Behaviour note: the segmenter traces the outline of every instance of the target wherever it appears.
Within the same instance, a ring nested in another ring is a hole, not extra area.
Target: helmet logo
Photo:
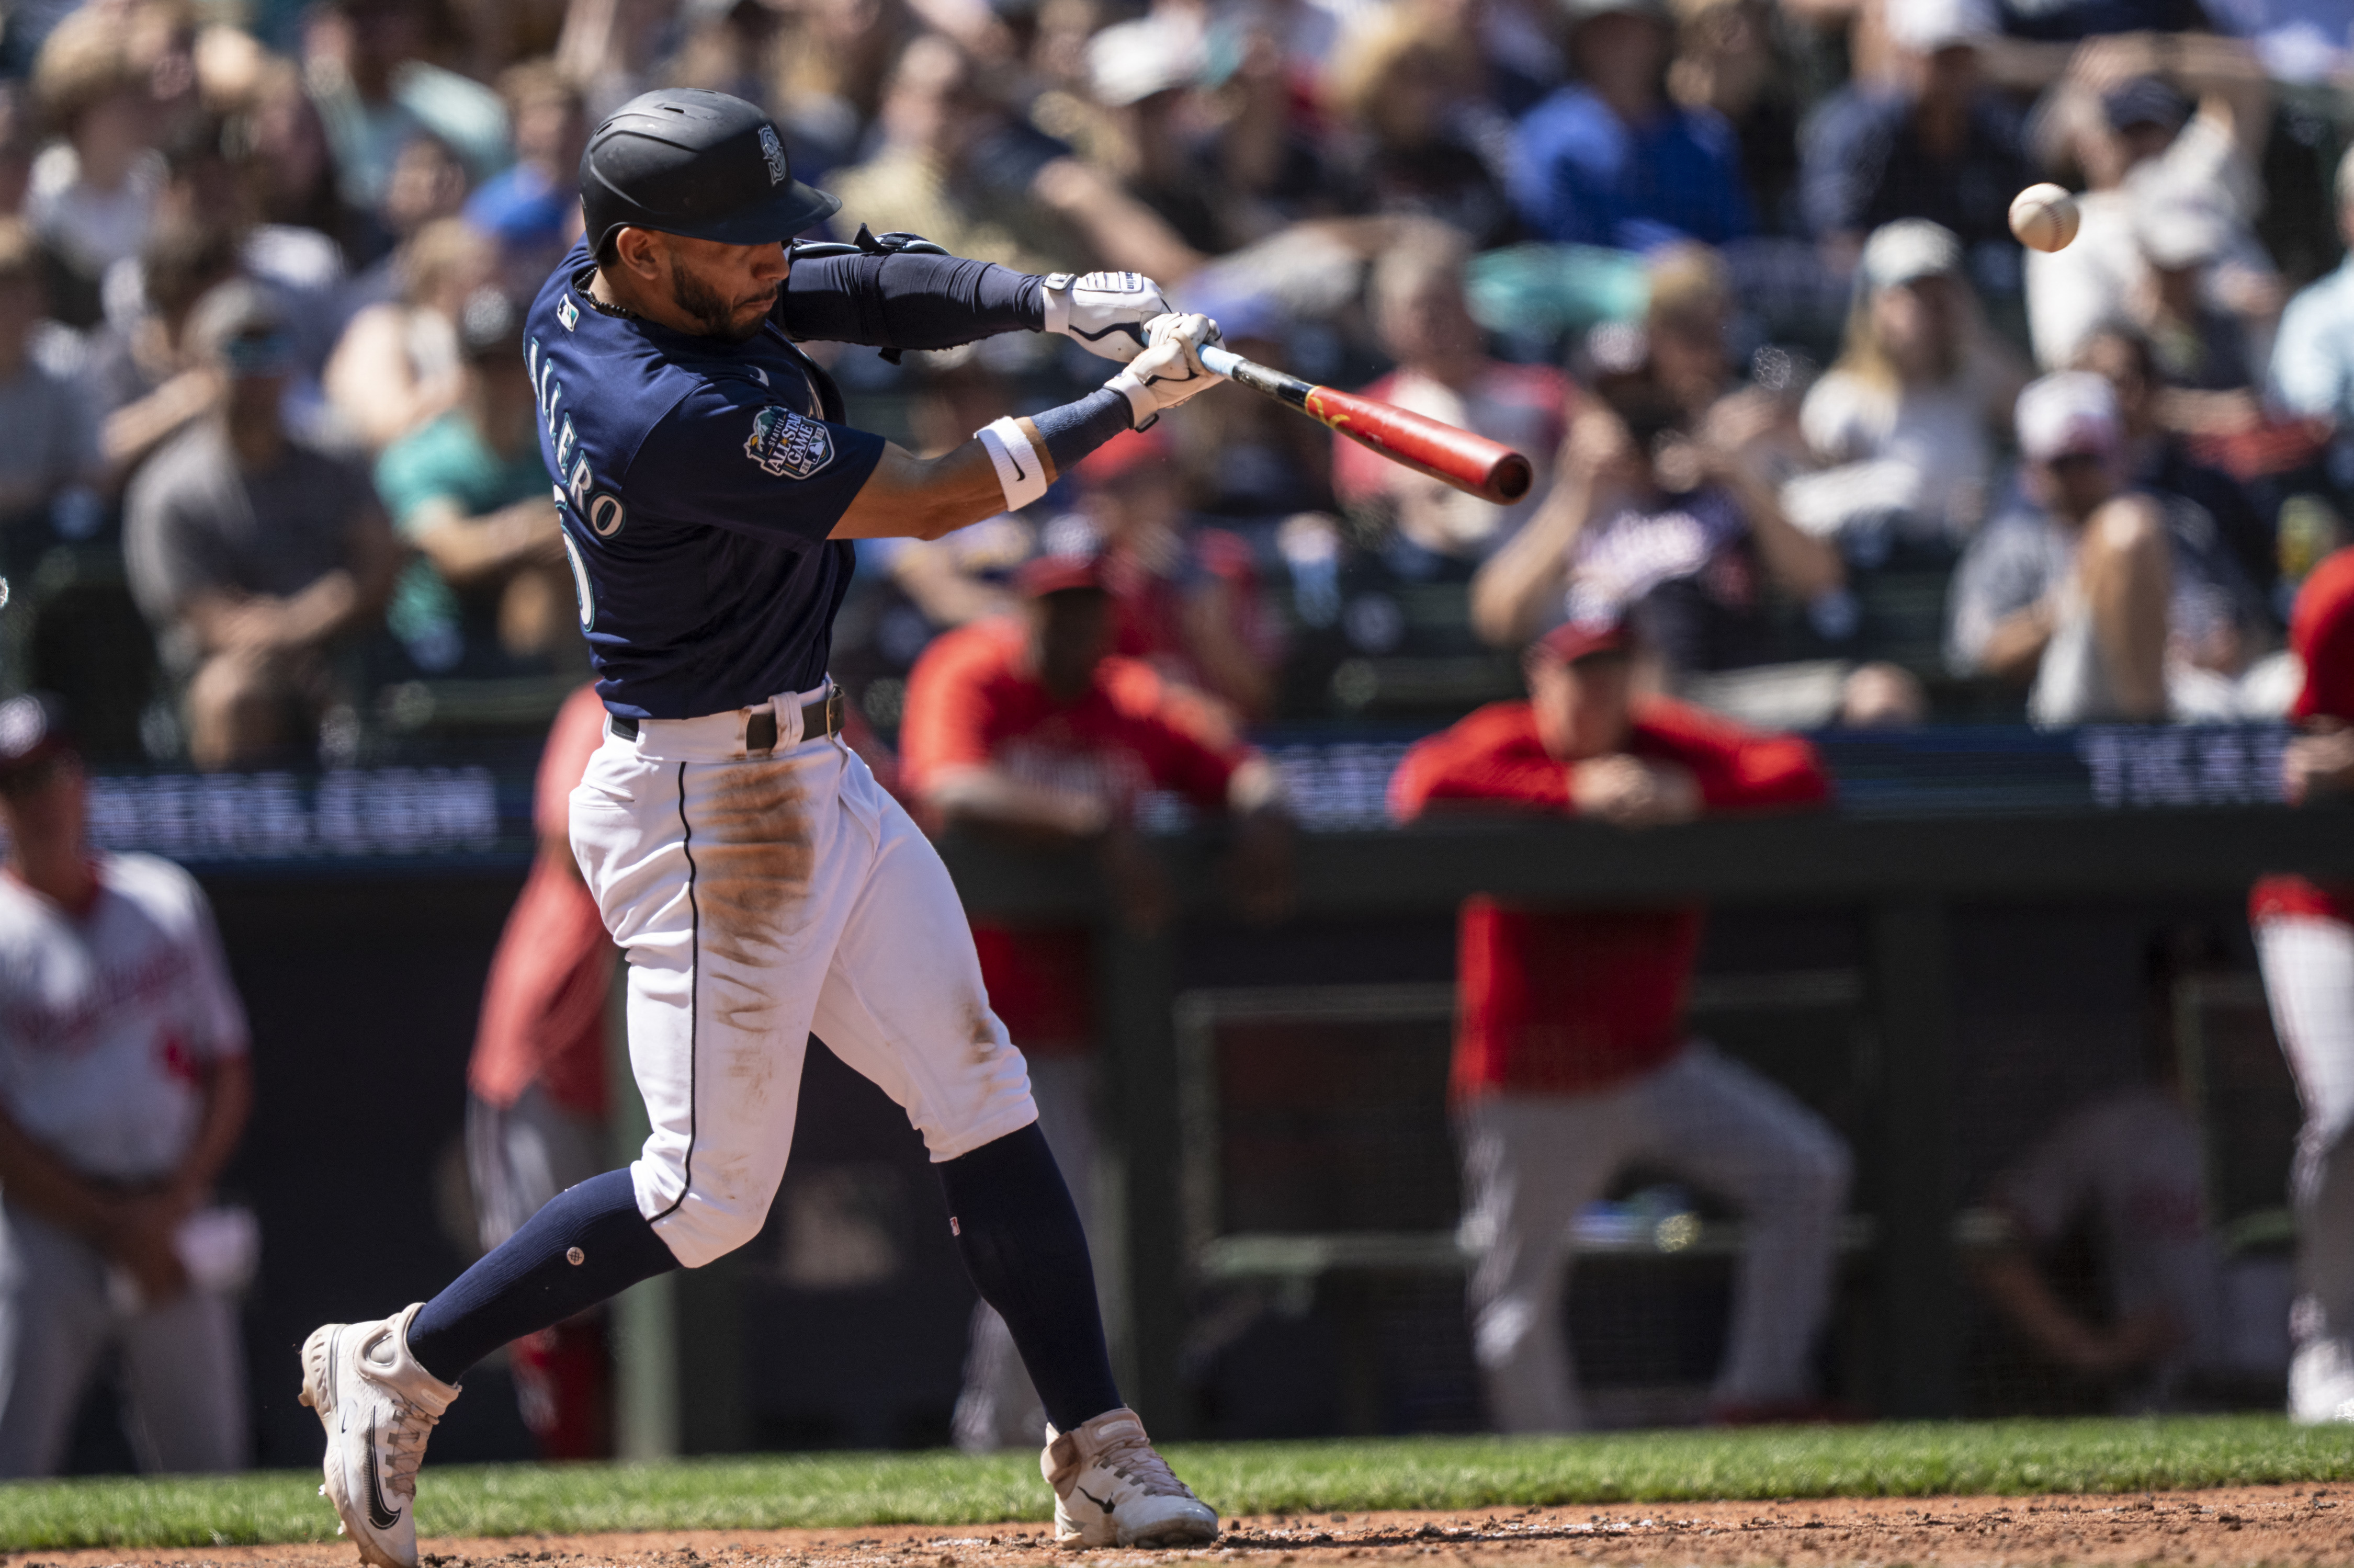
[[[774,129],[766,123],[759,127],[758,137],[770,181],[772,185],[783,183],[788,177],[789,172],[786,154]]]

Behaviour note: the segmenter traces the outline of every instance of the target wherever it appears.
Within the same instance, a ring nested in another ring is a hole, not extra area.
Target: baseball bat
[[[1385,458],[1481,499],[1501,505],[1518,502],[1531,491],[1533,475],[1529,458],[1500,443],[1387,403],[1307,382],[1214,345],[1200,349],[1201,363],[1213,371],[1301,412]]]

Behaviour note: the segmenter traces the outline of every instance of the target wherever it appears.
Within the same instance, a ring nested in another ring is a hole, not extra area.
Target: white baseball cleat
[[[1123,1406],[1097,1416],[1069,1433],[1057,1433],[1049,1425],[1040,1469],[1056,1496],[1055,1528],[1057,1544],[1067,1547],[1134,1546],[1155,1548],[1211,1542],[1219,1534],[1218,1515],[1181,1482],[1151,1446],[1139,1416]]]
[[[2346,1340],[2333,1336],[2312,1340],[2298,1347],[2291,1363],[2288,1381],[2289,1419],[2301,1425],[2354,1422],[2354,1356],[2349,1356]]]
[[[325,1325],[310,1335],[303,1346],[301,1403],[316,1410],[327,1436],[321,1493],[329,1499],[365,1561],[385,1568],[419,1568],[413,1510],[417,1471],[432,1428],[461,1390],[433,1378],[408,1352],[407,1335],[420,1303],[390,1319],[364,1323]]]

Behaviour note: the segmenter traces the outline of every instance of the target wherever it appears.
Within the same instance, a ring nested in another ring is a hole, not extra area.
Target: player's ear
[[[648,281],[658,281],[661,275],[660,252],[663,247],[663,237],[652,230],[625,226],[614,236],[613,244],[617,260],[624,270]]]

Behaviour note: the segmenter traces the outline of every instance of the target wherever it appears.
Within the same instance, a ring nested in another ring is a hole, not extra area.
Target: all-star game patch
[[[804,480],[825,468],[834,456],[830,432],[822,423],[774,406],[762,408],[754,417],[752,430],[745,445],[746,455],[770,476]]]

